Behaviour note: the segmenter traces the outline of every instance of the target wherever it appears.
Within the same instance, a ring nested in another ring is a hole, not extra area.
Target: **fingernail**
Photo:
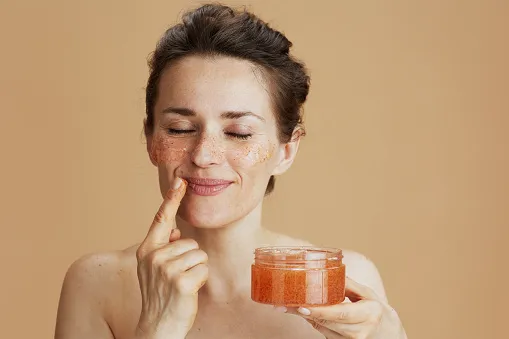
[[[310,315],[311,313],[311,311],[309,309],[301,307],[299,307],[298,310],[298,312],[304,315]]]
[[[287,312],[287,308],[283,306],[274,306],[274,309],[278,312],[285,313]]]
[[[182,179],[178,177],[176,177],[173,183],[172,188],[174,190],[178,190],[182,184]]]

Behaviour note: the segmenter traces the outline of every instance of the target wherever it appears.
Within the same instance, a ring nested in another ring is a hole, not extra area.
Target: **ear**
[[[153,148],[153,134],[152,132],[147,130],[147,127],[145,122],[144,124],[144,132],[147,143],[147,152],[149,156],[150,160],[153,165],[157,167],[157,162],[156,155]]]
[[[278,164],[272,173],[272,175],[278,175],[282,174],[288,170],[291,166],[297,154],[300,142],[301,136],[303,135],[303,131],[298,127],[293,134],[291,140],[286,143],[281,145],[279,149],[279,157],[280,159]]]

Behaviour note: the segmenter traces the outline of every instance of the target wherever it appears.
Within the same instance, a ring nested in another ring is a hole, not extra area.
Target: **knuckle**
[[[178,260],[171,260],[166,262],[165,262],[163,267],[161,268],[160,272],[165,276],[167,280],[173,280],[176,275],[177,274],[182,272],[182,262]]]
[[[314,318],[313,320],[317,325],[322,326],[327,326],[325,325],[329,322],[327,320],[319,318]]]
[[[146,257],[147,262],[153,267],[157,267],[161,266],[164,261],[164,259],[162,255],[158,251],[154,251],[147,254]]]
[[[162,210],[158,210],[154,217],[154,222],[158,223],[162,223],[166,222],[166,218]]]
[[[325,326],[328,324],[328,321],[323,319],[320,319],[318,322],[320,325]]]
[[[179,254],[181,253],[183,254],[187,252],[199,249],[199,246],[195,239],[185,238],[187,239],[180,239],[173,242],[169,245],[174,249],[174,252]]]
[[[140,246],[136,251],[136,257],[138,262],[142,261],[142,260],[145,256],[146,255],[146,251],[144,247],[142,246]]]
[[[206,280],[207,279],[209,274],[209,269],[208,265],[202,265],[203,269],[203,273]]]
[[[307,319],[308,323],[312,325],[313,328],[317,330],[318,329],[320,325],[315,321],[313,320]]]
[[[199,264],[190,270],[180,274],[176,276],[173,280],[173,284],[178,293],[186,295],[192,294],[196,294],[198,291],[205,283],[208,278],[208,266],[204,264]]]
[[[194,249],[192,250],[187,252],[182,256],[175,260],[175,261],[182,270],[186,270],[196,266],[203,263],[207,262],[208,258],[207,254],[203,251],[198,249]]]
[[[189,280],[186,276],[179,275],[174,281],[174,285],[177,291],[181,294],[188,294],[192,292],[193,288],[193,287]]]
[[[196,240],[188,238],[187,239],[183,239],[182,242],[187,246],[192,249],[198,249],[199,247],[199,246]]]
[[[344,311],[340,311],[337,315],[337,317],[336,315],[337,320],[343,320],[348,319],[349,315],[349,313]]]
[[[209,270],[208,266],[204,264],[201,264],[195,267],[195,268],[197,276],[201,282],[207,280],[209,272]]]
[[[162,268],[162,272],[166,278],[167,279],[169,280],[173,278],[171,277],[174,277],[175,273],[177,270],[176,263],[172,261],[165,263],[163,270]]]
[[[165,198],[169,200],[171,200],[173,196],[172,190],[170,189],[171,190],[167,190],[165,194]]]
[[[200,249],[196,250],[196,255],[197,255],[200,262],[207,262],[208,260],[208,256],[206,252]]]

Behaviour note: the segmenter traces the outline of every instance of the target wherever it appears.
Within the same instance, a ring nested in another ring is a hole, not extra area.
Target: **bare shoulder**
[[[90,253],[79,258],[71,264],[67,271],[64,281],[69,282],[80,281],[79,285],[84,286],[84,285],[93,284],[98,282],[113,269],[118,266],[120,257],[120,251],[112,251],[110,252]]]
[[[387,301],[386,291],[380,274],[378,269],[374,262],[366,256],[358,252],[347,249],[342,249],[343,257],[344,255],[343,261],[346,267],[347,276],[353,280],[372,289],[377,295],[385,301]],[[275,234],[275,243],[279,245],[300,246],[315,246],[317,245],[302,239],[294,238],[281,234]]]
[[[74,285],[79,288],[84,292],[90,290],[90,292],[101,292],[93,287],[99,286],[106,287],[109,283],[113,283],[116,276],[120,275],[129,265],[129,262],[135,259],[133,247],[122,250],[93,253],[82,256],[72,263],[68,269],[64,281],[64,285]]]
[[[132,247],[125,250],[87,254],[74,261],[69,267],[65,275],[62,286],[58,308],[55,338],[84,338],[88,337],[105,338],[113,338],[108,323],[109,307],[119,285],[132,266],[131,260],[136,260]]]

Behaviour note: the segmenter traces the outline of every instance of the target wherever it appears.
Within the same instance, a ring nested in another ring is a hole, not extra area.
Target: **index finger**
[[[141,246],[147,250],[151,250],[167,244],[170,238],[171,230],[176,227],[175,218],[178,208],[186,190],[187,184],[185,181],[177,177],[174,181],[172,187],[167,193],[158,211],[155,216],[147,235]]]
[[[371,305],[372,301],[362,301],[357,303],[344,303],[333,305],[308,308],[288,308],[287,313],[298,315],[308,319],[319,321],[320,320],[325,327],[328,322],[335,323],[354,324],[361,323],[369,319],[373,312],[376,305]]]

